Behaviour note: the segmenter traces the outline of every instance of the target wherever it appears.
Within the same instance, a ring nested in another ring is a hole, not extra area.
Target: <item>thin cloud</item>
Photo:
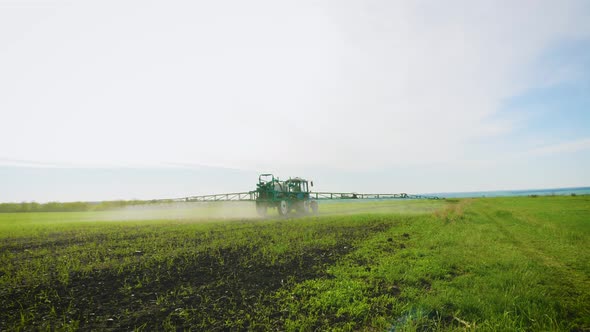
[[[56,168],[71,167],[72,165],[63,164],[40,161],[22,160],[6,158],[0,158],[0,166],[6,166],[27,167],[50,168]]]
[[[586,138],[582,139],[574,140],[556,144],[552,144],[533,149],[527,152],[528,155],[539,156],[558,155],[556,154],[573,153],[588,150],[590,150],[590,138]]]

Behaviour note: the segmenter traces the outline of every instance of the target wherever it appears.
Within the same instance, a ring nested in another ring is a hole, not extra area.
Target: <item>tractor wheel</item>
[[[285,200],[281,200],[278,207],[278,211],[279,215],[284,216],[286,216],[287,215],[289,211],[287,202]]]
[[[310,201],[306,201],[308,200],[304,201],[303,202],[302,206],[303,210],[303,214],[308,214],[310,211]]]
[[[266,217],[267,213],[267,205],[263,203],[257,203],[256,205],[256,209],[259,216],[262,217]]]
[[[309,201],[300,201],[295,204],[296,209],[297,213],[300,215],[305,215],[309,213],[310,209],[309,205]]]
[[[311,201],[310,204],[311,210],[313,214],[318,214],[318,211],[319,209],[317,201]]]

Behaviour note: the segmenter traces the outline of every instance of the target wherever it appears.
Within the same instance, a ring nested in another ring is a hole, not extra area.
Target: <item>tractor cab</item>
[[[300,193],[308,193],[309,191],[308,181],[304,179],[300,178],[293,178],[286,181],[285,180],[286,188],[287,186],[289,192]]]

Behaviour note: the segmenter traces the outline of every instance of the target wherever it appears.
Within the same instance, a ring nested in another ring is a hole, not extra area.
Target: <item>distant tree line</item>
[[[42,212],[71,212],[94,211],[99,211],[110,210],[132,205],[143,205],[147,204],[164,203],[168,201],[164,200],[118,200],[116,201],[88,202],[54,202],[42,203],[32,202],[10,203],[0,203],[0,213]]]

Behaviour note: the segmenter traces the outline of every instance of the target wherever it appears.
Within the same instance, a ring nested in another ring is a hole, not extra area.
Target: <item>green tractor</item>
[[[260,216],[266,216],[267,208],[277,208],[279,215],[284,216],[288,215],[291,211],[295,211],[299,214],[309,214],[310,212],[316,214],[318,211],[318,202],[310,197],[310,185],[313,186],[313,182],[308,182],[307,180],[299,178],[292,178],[282,181],[270,174],[261,174],[255,191],[254,192],[256,199],[256,207],[257,211]]]

